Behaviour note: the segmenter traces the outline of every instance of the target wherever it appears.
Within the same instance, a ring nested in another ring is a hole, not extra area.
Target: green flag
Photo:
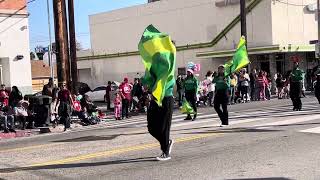
[[[233,57],[232,61],[227,62],[225,65],[225,75],[227,76],[242,69],[243,67],[247,66],[250,62],[248,56],[246,45],[246,41],[244,36],[243,35],[240,39],[237,49]]]
[[[174,45],[171,40],[170,36],[157,30],[153,25],[149,25],[145,30],[143,34],[139,43],[138,48],[144,64],[146,70],[145,75],[143,79],[143,84],[147,85],[150,89],[155,100],[158,105],[162,107],[162,101],[165,96],[173,96],[173,89],[175,82],[174,74],[175,70],[176,60],[176,49]]]
[[[184,99],[181,109],[180,108],[181,113],[186,114],[194,114],[195,113],[193,109],[186,99]]]

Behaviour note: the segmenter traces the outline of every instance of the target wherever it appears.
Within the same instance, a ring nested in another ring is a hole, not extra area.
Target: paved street
[[[141,115],[127,120],[117,121],[111,121],[102,125],[90,126],[77,128],[68,133],[52,134],[16,139],[4,140],[0,141],[0,179],[131,179],[191,179],[244,179],[248,178],[291,179],[320,179],[320,140],[320,117],[319,106],[313,97],[303,99],[304,105],[303,111],[293,113],[290,100],[274,100],[266,102],[256,102],[230,106],[230,127],[218,127],[219,121],[213,108],[201,108],[197,121],[184,121],[184,116],[177,111],[173,115],[172,138],[176,141],[172,155],[172,160],[165,162],[157,162],[154,157],[160,154],[158,143],[146,132],[146,117]]]

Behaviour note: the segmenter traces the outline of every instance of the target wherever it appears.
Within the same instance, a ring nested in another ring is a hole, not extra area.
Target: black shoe
[[[13,129],[9,129],[10,132],[16,133],[17,132]]]
[[[9,133],[9,130],[8,129],[4,129],[4,133]]]
[[[192,119],[190,115],[189,115],[183,120],[192,120]]]
[[[161,153],[163,154],[158,157],[155,158],[159,161],[166,161],[171,159],[170,155],[168,155],[164,153]]]

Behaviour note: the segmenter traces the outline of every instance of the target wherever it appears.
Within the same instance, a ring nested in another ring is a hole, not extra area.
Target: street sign
[[[195,64],[195,68],[194,71],[199,72],[201,69],[201,65],[199,64]]]

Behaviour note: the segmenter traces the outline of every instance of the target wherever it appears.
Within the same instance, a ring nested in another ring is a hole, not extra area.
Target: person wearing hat
[[[290,75],[290,97],[292,101],[294,107],[293,108],[294,111],[301,111],[302,107],[301,97],[302,89],[302,82],[304,77],[304,73],[299,67],[299,63],[297,62],[295,62],[294,68]]]
[[[122,119],[124,119],[124,117],[129,118],[129,107],[131,99],[131,92],[132,88],[129,83],[128,80],[128,78],[124,78],[124,82],[120,85],[120,93],[122,100]]]
[[[192,118],[190,114],[189,113],[185,119],[186,120],[191,120],[195,120],[197,116],[197,106],[196,104],[197,100],[198,82],[198,81],[194,75],[193,75],[194,73],[192,69],[188,69],[187,71],[187,75],[186,79],[185,79],[183,84],[185,95],[186,100],[189,102],[193,109],[195,114],[194,115],[193,119]]]
[[[226,78],[225,73],[225,69],[223,65],[220,65],[218,68],[218,72],[217,76],[214,79],[214,83],[216,84],[215,88],[214,107],[214,108],[218,115],[222,123],[221,122],[221,127],[228,125],[229,125],[228,120],[228,112],[227,108],[229,100],[228,96],[228,92],[230,85],[230,78],[228,75]],[[222,107],[222,111],[220,108],[220,105]]]
[[[316,81],[314,83],[314,87],[315,95],[318,100],[318,101],[320,105],[320,74],[319,72],[316,76]]]

